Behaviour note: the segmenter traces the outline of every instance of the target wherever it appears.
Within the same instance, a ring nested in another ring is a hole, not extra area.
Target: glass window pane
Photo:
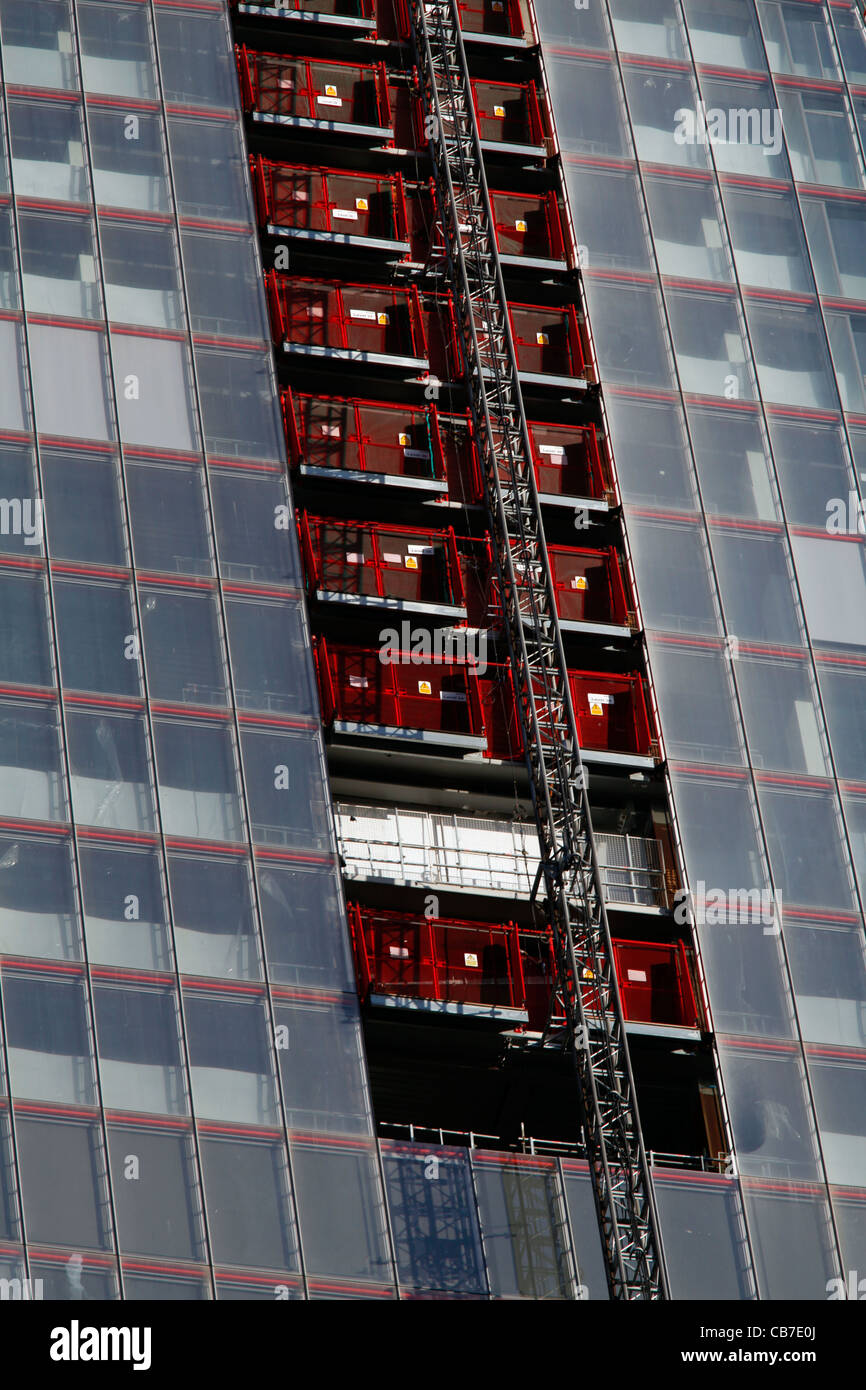
[[[271,861],[258,866],[259,898],[264,930],[269,976],[273,982],[347,991],[353,987],[354,974],[348,946],[348,936],[337,882],[331,868],[312,865],[289,865]]]
[[[678,370],[682,389],[689,393],[738,399],[751,399],[754,395],[749,359],[736,302],[732,297],[669,289],[666,295]]]
[[[746,780],[730,776],[723,778],[691,776],[675,772],[673,779],[674,799],[679,811],[685,853],[690,880],[696,883],[701,878],[711,888],[743,888],[764,891],[770,886],[768,873],[763,861],[756,810],[750,787]]]
[[[305,1144],[294,1141],[291,1149],[293,1173],[297,1196],[303,1253],[307,1272],[316,1275],[332,1275],[351,1279],[390,1280],[393,1276],[385,1239],[383,1200],[374,1150],[358,1144],[350,1150],[323,1143]]]
[[[190,1140],[187,1135],[113,1124],[108,1130],[112,1182],[119,1246],[124,1253],[192,1260],[204,1254],[199,1214],[201,1207]]]
[[[610,9],[616,43],[621,51],[671,59],[681,59],[687,57],[676,0],[610,0]]]
[[[59,452],[42,449],[41,458],[50,552],[53,558],[122,566],[127,564],[124,522],[121,509],[117,461],[113,458],[83,453]]]
[[[194,575],[210,575],[213,571],[210,549],[203,474],[200,470],[148,463],[128,462],[126,468],[127,490],[136,563],[139,569]]]
[[[91,0],[80,0],[77,6],[78,24],[84,86],[88,91],[152,101],[157,95],[147,9],[135,4],[95,3]]]
[[[18,221],[25,306],[30,312],[83,319],[99,317],[101,313],[93,224],[89,218],[62,216],[26,211],[21,209]]]
[[[683,646],[651,637],[651,660],[662,719],[666,750],[669,756],[692,762],[743,764],[745,760],[731,681],[731,663],[719,646],[712,644]]]
[[[607,404],[619,483],[624,496],[631,503],[651,502],[692,512],[697,506],[697,495],[692,474],[684,420],[680,408],[672,400],[660,403],[633,400],[612,390],[608,395]]]
[[[104,1224],[109,1211],[108,1196],[103,1176],[105,1166],[98,1124],[86,1122],[64,1122],[20,1116],[15,1123],[22,1187],[22,1196],[27,1237],[32,1243],[86,1250],[106,1249],[110,1243],[110,1235]]]
[[[655,286],[611,284],[595,279],[587,284],[590,311],[600,371],[607,382],[646,388],[672,389],[674,384],[670,348],[659,295]]]
[[[172,968],[159,854],[154,850],[105,848],[79,842],[79,853],[88,955],[92,963],[165,971]]]
[[[510,1161],[491,1161],[489,1155],[474,1154],[473,1164],[491,1291],[495,1297],[541,1300],[574,1298],[575,1290],[563,1237],[565,1226],[564,1200],[554,1165],[535,1162],[530,1166],[515,1158]]]
[[[182,217],[246,224],[252,220],[247,187],[247,171],[239,130],[235,121],[207,120],[174,115],[168,118],[169,133],[176,197]]]
[[[598,1222],[591,1182],[586,1166],[572,1160],[561,1160],[569,1222],[580,1282],[591,1300],[608,1301],[610,1296],[600,1239]]]
[[[660,271],[664,274],[683,278],[730,281],[732,276],[726,241],[718,216],[715,194],[711,183],[692,179],[684,180],[647,174],[644,180],[653,232],[653,238]]]
[[[0,418],[0,427],[13,430],[22,430],[28,427],[29,412],[25,403],[26,399],[24,383],[24,342],[21,327],[12,321],[0,321]]]
[[[848,1059],[820,1060],[809,1057],[809,1071],[821,1135],[822,1152],[829,1182],[845,1186],[862,1185],[866,1163],[866,1070],[860,1060]]]
[[[823,724],[816,705],[810,668],[800,660],[740,653],[734,665],[753,766],[757,768],[825,776],[829,770],[824,750]]]
[[[127,222],[103,215],[100,230],[108,317],[115,322],[139,326],[179,330],[185,328],[174,232],[168,227]]]
[[[632,171],[598,169],[591,166],[568,162],[563,168],[574,218],[577,241],[581,249],[581,264],[592,269],[607,268],[648,273],[652,268],[651,251],[639,183]]]
[[[789,906],[818,907],[850,912],[854,910],[853,882],[847,849],[844,845],[839,807],[835,794],[819,786],[809,790],[783,785],[776,786],[762,780],[759,786],[759,800],[764,821],[773,875],[778,892]]]
[[[184,1114],[188,1111],[184,1070],[179,1038],[176,997],[173,991],[161,989],[136,989],[102,984],[94,986],[94,1008],[102,1100],[104,1106],[114,1109],[133,1109],[155,1114]]]
[[[623,76],[632,122],[637,153],[640,160],[667,165],[707,168],[707,142],[700,140],[696,122],[697,96],[691,75],[672,70],[661,72],[626,62],[623,66]]]
[[[2,977],[11,1089],[16,1097],[68,1104],[97,1104],[97,1099],[89,1035],[86,989],[82,981],[60,980],[34,975],[18,975],[7,970]]]
[[[745,1229],[737,1184],[730,1181],[709,1181],[704,1174],[697,1180],[661,1178],[656,1170],[653,1183],[663,1237],[672,1297],[678,1300],[749,1300],[752,1296],[751,1283],[744,1265]]]
[[[188,356],[185,344],[165,339],[148,338],[115,332],[112,336],[112,352],[122,440],[128,444],[189,452],[197,447]]]
[[[62,680],[65,687],[114,694],[139,696],[141,688],[139,656],[131,589],[127,586],[104,583],[86,583],[73,580],[58,580],[53,584]]]
[[[260,272],[254,237],[221,235],[214,231],[202,232],[187,230],[182,234],[188,292],[193,331],[235,338],[268,339],[269,332],[265,316]]]
[[[0,445],[0,543],[0,552],[21,555],[40,555],[43,547],[43,500],[40,496],[33,452],[28,445]]]
[[[184,1005],[194,1108],[200,1118],[231,1120],[240,1123],[272,1125],[278,1122],[277,1098],[272,1065],[271,1035],[264,1002],[217,995],[207,996],[185,991]]]
[[[866,81],[866,37],[859,21],[853,10],[834,7],[831,11],[831,18],[834,25],[846,75],[850,83],[863,85]]]
[[[40,574],[27,576],[5,570],[0,573],[0,680],[10,683],[43,686],[52,686],[54,681],[49,640],[44,577]]]
[[[37,6],[30,0],[3,0],[0,4],[0,30],[3,47],[3,73],[5,83],[48,88],[68,89],[77,86],[77,80],[71,19],[67,0],[41,0]]]
[[[218,724],[193,724],[188,721],[157,719],[154,723],[161,814],[164,834],[199,840],[240,840],[243,836],[243,822],[240,806],[234,742],[229,728]]]
[[[695,460],[701,485],[703,505],[707,512],[725,516],[771,521],[780,519],[769,455],[758,416],[745,413],[733,407],[698,406],[691,403],[687,408]]]
[[[331,831],[319,737],[314,734],[280,734],[242,730],[241,738],[246,788],[253,838],[257,843],[289,848],[328,849],[331,844]]]
[[[289,510],[285,480],[281,474],[256,478],[219,469],[211,472],[211,496],[221,572],[224,579],[243,580],[299,584],[300,566],[296,548],[294,523]]]
[[[69,843],[65,840],[44,840],[17,838],[7,835],[0,839],[0,954],[74,960],[80,956],[80,941]]]
[[[770,66],[773,71],[793,75],[837,80],[839,76],[827,22],[823,9],[800,3],[787,3],[783,0],[758,0],[758,8],[765,39]]]
[[[711,531],[712,546],[728,631],[741,639],[762,641],[793,646],[802,645],[801,626],[793,592],[791,566],[786,544],[780,535],[755,534],[715,525]]]
[[[796,203],[790,193],[757,189],[739,189],[727,183],[724,190],[724,202],[738,276],[741,282],[765,289],[812,293],[813,285]]]
[[[794,535],[792,543],[806,619],[813,642],[841,644],[858,647],[866,646],[866,560],[862,545],[856,542]]]
[[[357,1000],[347,997],[341,1001],[290,1005],[281,1001],[275,1009],[276,1038],[281,1071],[286,1119],[289,1128],[307,1132],[326,1131],[369,1134],[372,1126]]]
[[[487,1294],[487,1283],[471,1174],[465,1154],[455,1151],[385,1145],[383,1149],[383,1166],[400,1283],[408,1288],[432,1292]]]
[[[229,700],[217,597],[210,593],[180,593],[167,588],[161,589],[147,587],[140,590],[145,655],[149,692],[153,698],[178,703],[225,705]]]
[[[231,730],[223,725],[199,725],[191,722],[160,719],[154,722],[161,816],[164,833],[177,836],[231,841],[243,838],[243,823],[237,784],[237,767]]]
[[[576,10],[572,0],[546,0],[545,6],[539,6],[537,22],[544,41],[556,39],[570,41],[573,46],[590,49],[607,49],[610,43],[604,7],[594,7],[590,5],[585,9]]]
[[[863,186],[863,178],[849,111],[844,96],[833,92],[797,89],[781,85],[778,90],[783,114],[785,132],[794,178],[801,182],[859,188]]]
[[[210,1137],[201,1139],[200,1144],[208,1222],[213,1259],[217,1263],[266,1269],[295,1271],[298,1267],[297,1245],[290,1205],[290,1186],[286,1154],[282,1145],[268,1142],[242,1142],[236,1139]]]
[[[105,345],[102,333],[69,328],[30,324],[28,332],[37,428],[41,433],[94,440],[108,440],[114,433],[109,417],[105,378]]]
[[[317,710],[317,701],[313,691],[311,664],[309,660],[310,640],[303,610],[299,604],[258,602],[238,598],[227,600],[226,607],[232,670],[236,701],[238,708],[313,716]]]
[[[66,818],[65,787],[61,769],[58,711],[55,706],[44,707],[4,702],[0,707],[0,812],[7,816],[39,820],[58,820]]]
[[[151,781],[146,723],[143,717],[129,714],[91,714],[68,710],[67,715],[67,738],[74,817],[77,823],[123,830],[149,832],[155,829],[154,799]]]
[[[168,859],[175,943],[179,969],[186,974],[232,978],[261,978],[261,968],[250,887],[247,859],[211,858],[206,859],[172,855]]]
[[[156,22],[164,100],[189,106],[234,108],[237,102],[235,73],[224,14],[204,11],[189,15],[172,12],[165,8],[156,8]]]
[[[739,1169],[742,1174],[767,1178],[813,1181],[819,1177],[814,1118],[806,1096],[803,1065],[798,1054],[780,1051],[766,1052],[737,1045],[716,1035],[722,1062]]]
[[[553,107],[557,114],[557,131],[562,151],[595,156],[628,157],[630,150],[623,101],[615,65],[611,62],[548,54],[546,64]],[[581,91],[582,99],[578,102],[573,100],[574,91]]]
[[[13,226],[12,208],[8,206],[0,210],[0,309],[16,310],[19,306],[19,298],[17,278],[17,263],[15,253],[15,236]],[[3,186],[2,169],[2,155],[0,155],[0,190]]]
[[[796,923],[792,920],[785,928],[785,938],[801,1034],[805,1041],[857,1047],[866,1047],[866,963],[862,928],[830,923]]]
[[[855,485],[843,431],[838,425],[789,420],[771,416],[769,423],[774,454],[788,520],[795,525],[824,529],[831,525],[831,519],[842,510],[847,520],[849,492]]]
[[[110,207],[135,209],[140,212],[164,213],[171,209],[161,122],[159,116],[140,111],[131,116],[121,109],[100,109],[90,105],[88,116],[95,195],[98,204]]]
[[[740,0],[684,0],[684,8],[693,55],[698,63],[759,71],[765,68],[764,52],[759,31],[750,5],[743,5]]]
[[[9,129],[15,192],[17,196],[72,202],[87,202],[88,190],[80,107],[73,105],[15,99],[9,101]]]
[[[821,691],[838,777],[866,782],[866,669],[856,665],[830,664],[822,662],[818,668]]]
[[[31,1256],[30,1264],[31,1274],[42,1280],[45,1299],[62,1301],[80,1301],[84,1299],[102,1301],[119,1301],[119,1285],[114,1265],[104,1258],[100,1259],[90,1258],[87,1262],[77,1253],[64,1260],[35,1259]]]
[[[786,180],[788,176],[788,162],[785,154],[782,118],[769,82],[725,79],[703,75],[701,81],[703,99],[706,104],[706,138],[712,145],[713,157],[717,170],[759,178]],[[723,61],[717,50],[712,57],[702,55],[699,41],[696,59],[717,66]],[[749,65],[755,70],[765,67],[762,53],[757,62]],[[738,0],[736,6],[746,24],[751,23]],[[718,21],[722,25],[732,22],[729,18]],[[709,0],[699,0],[706,8]]]
[[[639,521],[633,517],[629,519],[629,535],[633,546],[644,619],[649,628],[717,635],[719,630],[716,601],[710,578],[708,550],[703,530],[692,524],[657,521]]]
[[[753,1254],[762,1299],[818,1301],[827,1299],[829,1282],[838,1272],[828,1204],[824,1198],[792,1189],[787,1193],[777,1188],[766,1191],[756,1184],[744,1184],[744,1195]]]
[[[840,199],[809,197],[802,199],[803,214],[814,269],[819,291],[826,295],[866,300],[866,267],[863,262],[862,247],[866,238],[866,204]]]
[[[852,412],[866,412],[866,314],[853,312],[835,311],[827,314],[827,325],[843,409]]]
[[[206,441],[207,451],[223,457],[282,459],[285,452],[282,434],[275,407],[276,398],[270,353],[247,352],[240,353],[198,347],[195,354]]]

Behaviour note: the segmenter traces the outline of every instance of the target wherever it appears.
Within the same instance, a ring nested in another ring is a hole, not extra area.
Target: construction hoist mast
[[[485,479],[490,528],[494,539],[514,683],[540,843],[542,876],[554,938],[558,1001],[565,1018],[565,1043],[572,1054],[582,1102],[584,1131],[612,1299],[659,1300],[669,1296],[655,1209],[641,1132],[590,818],[587,791],[549,567],[500,263],[492,231],[489,196],[455,0],[410,0],[415,52],[443,232],[458,315],[474,428]]]

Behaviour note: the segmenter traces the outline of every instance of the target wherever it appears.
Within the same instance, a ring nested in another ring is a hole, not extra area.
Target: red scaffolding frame
[[[283,411],[291,457],[294,464],[355,473],[376,478],[382,476],[441,483],[444,489],[445,465],[435,406],[419,407],[384,404],[367,400],[296,394],[287,389],[282,395]]]
[[[567,264],[567,251],[558,201],[555,192],[535,194],[490,190],[493,225],[500,256],[523,260],[539,260]]]
[[[265,275],[272,329],[276,342],[293,350],[347,357],[356,354],[382,359],[391,358],[417,363],[420,369],[427,361],[427,346],[418,291],[414,285],[403,288],[293,277],[272,269]]]
[[[654,756],[655,744],[644,688],[643,677],[638,673],[614,674],[569,670],[568,674],[581,748],[644,757]]]
[[[418,651],[370,648],[331,642],[320,636],[314,640],[323,721],[327,727],[335,721],[383,730],[423,731],[460,740],[471,739],[484,744],[483,721],[476,678],[469,663],[451,658],[437,658]]]
[[[391,131],[391,114],[385,63],[365,65],[326,60],[291,57],[276,53],[256,51],[240,44],[235,48],[243,106],[246,112],[281,120],[297,120]]]
[[[403,180],[400,173],[376,175],[329,167],[318,168],[274,162],[255,154],[251,159],[253,182],[260,221],[264,224],[311,233],[409,243],[409,228]]]
[[[439,530],[389,525],[377,522],[354,522],[313,517],[302,511],[298,517],[301,541],[310,590],[369,597],[465,608],[466,599],[454,528]]]
[[[605,500],[611,503],[616,501],[611,475],[594,426],[572,427],[529,421],[528,428],[537,487],[540,494]]]
[[[388,996],[474,1006],[473,1011],[526,1011],[526,996],[517,926],[513,922],[489,923],[453,918],[428,919],[399,912],[374,909],[355,903],[347,904],[362,997]]]
[[[616,549],[612,545],[603,550],[548,546],[551,574],[558,615],[565,621],[628,625],[629,609],[621,567]]]
[[[549,131],[543,117],[537,89],[534,83],[513,84],[474,79],[471,83],[472,94],[481,142],[544,150],[549,137]]]

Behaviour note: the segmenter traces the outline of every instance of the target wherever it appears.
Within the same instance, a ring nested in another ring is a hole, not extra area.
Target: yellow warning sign
[[[329,97],[336,97],[338,94],[336,86],[331,84],[326,84],[325,91],[325,95]]]
[[[542,346],[549,344],[549,338],[547,334],[543,332],[538,332],[536,335],[536,339],[537,345]]]
[[[418,693],[421,695],[432,695],[432,687],[430,681],[423,680],[418,682]]]
[[[410,442],[410,436],[405,433],[400,433],[398,436],[398,444],[404,447],[408,446]]]
[[[358,211],[367,211],[369,207],[368,199],[363,197],[359,197],[355,199],[355,206]]]
[[[379,312],[377,315],[377,323],[380,325],[387,326],[389,322],[389,318],[387,313],[383,312]]]
[[[516,229],[518,232],[525,233],[527,230],[527,224],[525,220],[517,220],[515,224]]]
[[[599,717],[603,715],[603,708],[601,704],[595,703],[590,703],[590,714]]]
[[[504,118],[506,114],[504,106],[498,105],[494,105],[494,115],[499,118]]]
[[[478,968],[479,962],[478,954],[472,953],[464,953],[464,962],[466,967],[473,968]]]
[[[418,569],[418,561],[416,556],[412,555],[407,555],[405,558],[405,567],[409,569],[416,570]]]

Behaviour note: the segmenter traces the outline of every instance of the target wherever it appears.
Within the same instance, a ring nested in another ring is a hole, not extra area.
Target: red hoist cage
[[[651,727],[642,677],[638,672],[614,675],[570,670],[568,676],[581,747],[591,750],[648,757],[656,755],[657,747]]]
[[[250,50],[244,45],[235,48],[243,106],[246,112],[283,121],[301,120],[387,130],[391,129],[391,111],[385,64],[364,65],[310,59],[290,58],[280,54]]]
[[[525,147],[545,151],[550,132],[543,118],[535,83],[514,84],[472,80],[471,87],[481,142]]]
[[[525,31],[517,0],[458,0],[458,9],[461,28],[465,33],[490,35],[496,37],[519,38],[525,37]]]
[[[301,12],[313,10],[317,13],[332,16],[367,20],[372,21],[375,17],[373,0],[315,0],[314,6],[309,5],[308,0],[252,0],[253,4],[262,8],[273,8]],[[250,0],[230,0],[230,6],[234,9]]]
[[[557,196],[552,192],[541,194],[527,194],[490,190],[494,230],[498,249],[502,257],[517,260],[539,260],[567,264],[567,252]]]
[[[612,479],[605,456],[599,448],[598,437],[594,426],[574,427],[529,422],[528,429],[537,487],[540,494],[550,496],[604,500],[614,504],[616,499]]]
[[[281,399],[292,461],[295,465],[340,470],[376,477],[381,476],[440,483],[444,486],[445,464],[436,411],[432,405],[425,408],[382,404],[367,401],[313,396],[285,391]]]
[[[637,942],[614,939],[612,943],[616,970],[625,1016],[628,1021],[687,1027],[700,1027],[700,1019],[685,948],[682,942],[671,944]]]
[[[349,903],[348,910],[362,998],[379,995],[521,1010],[526,1010],[526,997],[517,927],[513,922],[492,924],[456,919],[428,919]]]
[[[561,308],[509,303],[508,310],[519,373],[542,377],[579,379],[586,375],[586,364],[576,311],[572,305]],[[423,317],[429,352],[429,372],[441,380],[457,380],[463,373],[453,302],[450,296],[429,294],[423,298]]]
[[[256,155],[250,160],[260,222],[264,224],[304,232],[406,242],[410,238],[402,177],[399,173],[384,175],[359,174],[328,168],[315,169],[273,162]]]
[[[434,531],[426,529],[324,519],[301,513],[299,521],[302,548],[310,589],[316,591],[464,608],[466,601],[454,530]]]
[[[403,289],[287,277],[274,269],[265,275],[274,339],[288,349],[317,351],[325,355],[347,355],[356,353],[404,359],[420,363],[426,362],[427,350],[419,295],[414,285]]]
[[[379,728],[483,738],[482,710],[477,681],[469,664],[455,659],[435,659],[422,653],[388,651],[388,661],[379,650],[329,642],[321,636],[314,641],[323,720],[327,726],[334,720]]]
[[[566,622],[592,622],[622,625],[629,625],[629,609],[619,559],[615,547],[609,547],[604,550],[578,549],[549,546],[548,553],[558,615]]]

